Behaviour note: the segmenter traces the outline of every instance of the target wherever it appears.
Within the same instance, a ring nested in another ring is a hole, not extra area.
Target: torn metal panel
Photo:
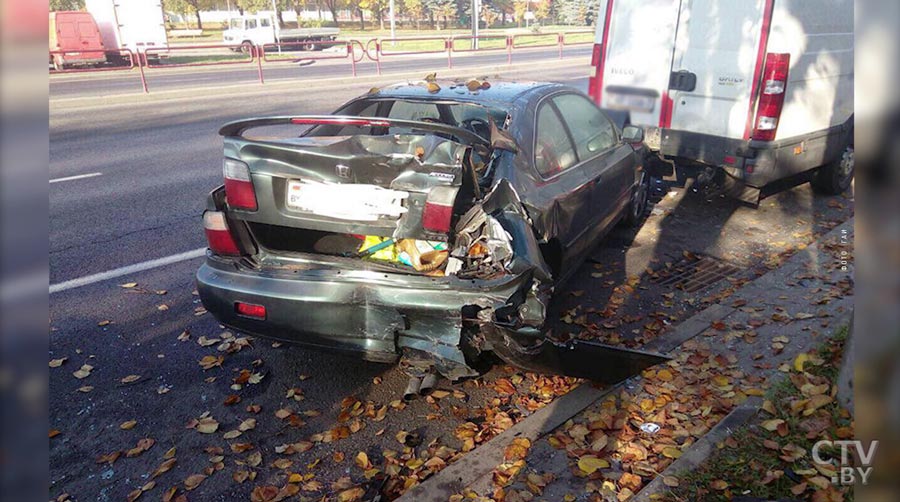
[[[526,327],[515,329],[498,324],[491,324],[484,330],[495,354],[509,364],[534,372],[555,374],[588,379],[599,383],[613,384],[639,374],[647,368],[668,361],[670,357],[656,353],[621,348],[584,340],[573,339],[565,342],[555,341],[545,336],[538,328]]]

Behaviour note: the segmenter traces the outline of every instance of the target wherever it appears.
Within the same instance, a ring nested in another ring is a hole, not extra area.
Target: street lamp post
[[[391,39],[395,39],[395,15],[394,0],[390,0],[389,3],[390,28],[391,35]]]
[[[479,22],[480,16],[481,0],[472,0],[472,35],[473,37],[471,45],[472,49],[478,49]]]

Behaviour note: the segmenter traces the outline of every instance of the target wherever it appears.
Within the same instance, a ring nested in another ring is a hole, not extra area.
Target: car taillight
[[[226,158],[223,163],[223,171],[225,183],[225,187],[226,201],[231,208],[252,211],[256,211],[258,207],[255,191],[251,180],[249,167],[245,163],[232,159]]]
[[[455,200],[458,189],[455,187],[449,187],[442,186],[438,187],[433,187],[428,194],[422,214],[422,224],[424,229],[435,232],[447,233],[450,229],[453,205]]]
[[[261,305],[252,304],[241,302],[235,302],[235,310],[240,315],[260,319],[266,319],[266,307]]]
[[[775,139],[778,125],[784,102],[789,69],[790,57],[789,53],[767,53],[763,75],[763,84],[758,103],[755,124],[751,139],[763,141],[771,141]]]
[[[218,255],[237,256],[241,255],[238,245],[229,230],[224,213],[216,211],[206,211],[203,215],[203,220],[204,228],[209,247],[213,253]]]

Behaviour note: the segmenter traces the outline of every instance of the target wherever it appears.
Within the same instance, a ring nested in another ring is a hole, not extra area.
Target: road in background
[[[145,69],[150,92],[177,89],[258,82],[257,66],[256,62],[244,64],[163,68]],[[140,78],[137,68],[129,71],[119,71],[52,75],[50,79],[50,99],[110,94],[142,93]],[[267,83],[300,79],[316,79],[332,77],[346,78],[348,83],[358,79],[377,76],[375,64],[365,57],[357,66],[358,77],[352,78],[350,59],[299,60],[295,63],[263,63],[264,76]],[[424,55],[385,56],[382,62],[383,73],[403,71],[440,72],[447,70],[447,54]],[[454,66],[478,68],[506,64],[508,55],[503,50],[478,54],[472,53],[453,53]],[[559,59],[557,47],[546,48],[516,49],[512,59],[513,63],[538,62],[552,62]],[[591,46],[574,46],[565,48],[563,54],[566,59],[590,57]]]

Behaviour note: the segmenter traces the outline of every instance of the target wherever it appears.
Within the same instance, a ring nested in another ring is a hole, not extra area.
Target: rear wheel
[[[253,44],[249,41],[243,41],[240,47],[240,52],[244,54],[249,54],[252,52],[253,48]]]
[[[315,51],[319,50],[319,46],[316,42],[312,41],[309,41],[304,44],[304,50],[307,51]]]
[[[623,221],[626,225],[634,227],[639,225],[643,219],[647,207],[649,195],[649,185],[650,187],[649,176],[642,172],[642,178],[640,182],[634,189],[631,200],[629,204],[628,209]]]
[[[842,152],[840,157],[831,163],[821,167],[814,173],[811,184],[815,191],[823,194],[836,195],[845,192],[849,187],[855,171],[854,158],[854,150],[852,145],[848,145]]]

